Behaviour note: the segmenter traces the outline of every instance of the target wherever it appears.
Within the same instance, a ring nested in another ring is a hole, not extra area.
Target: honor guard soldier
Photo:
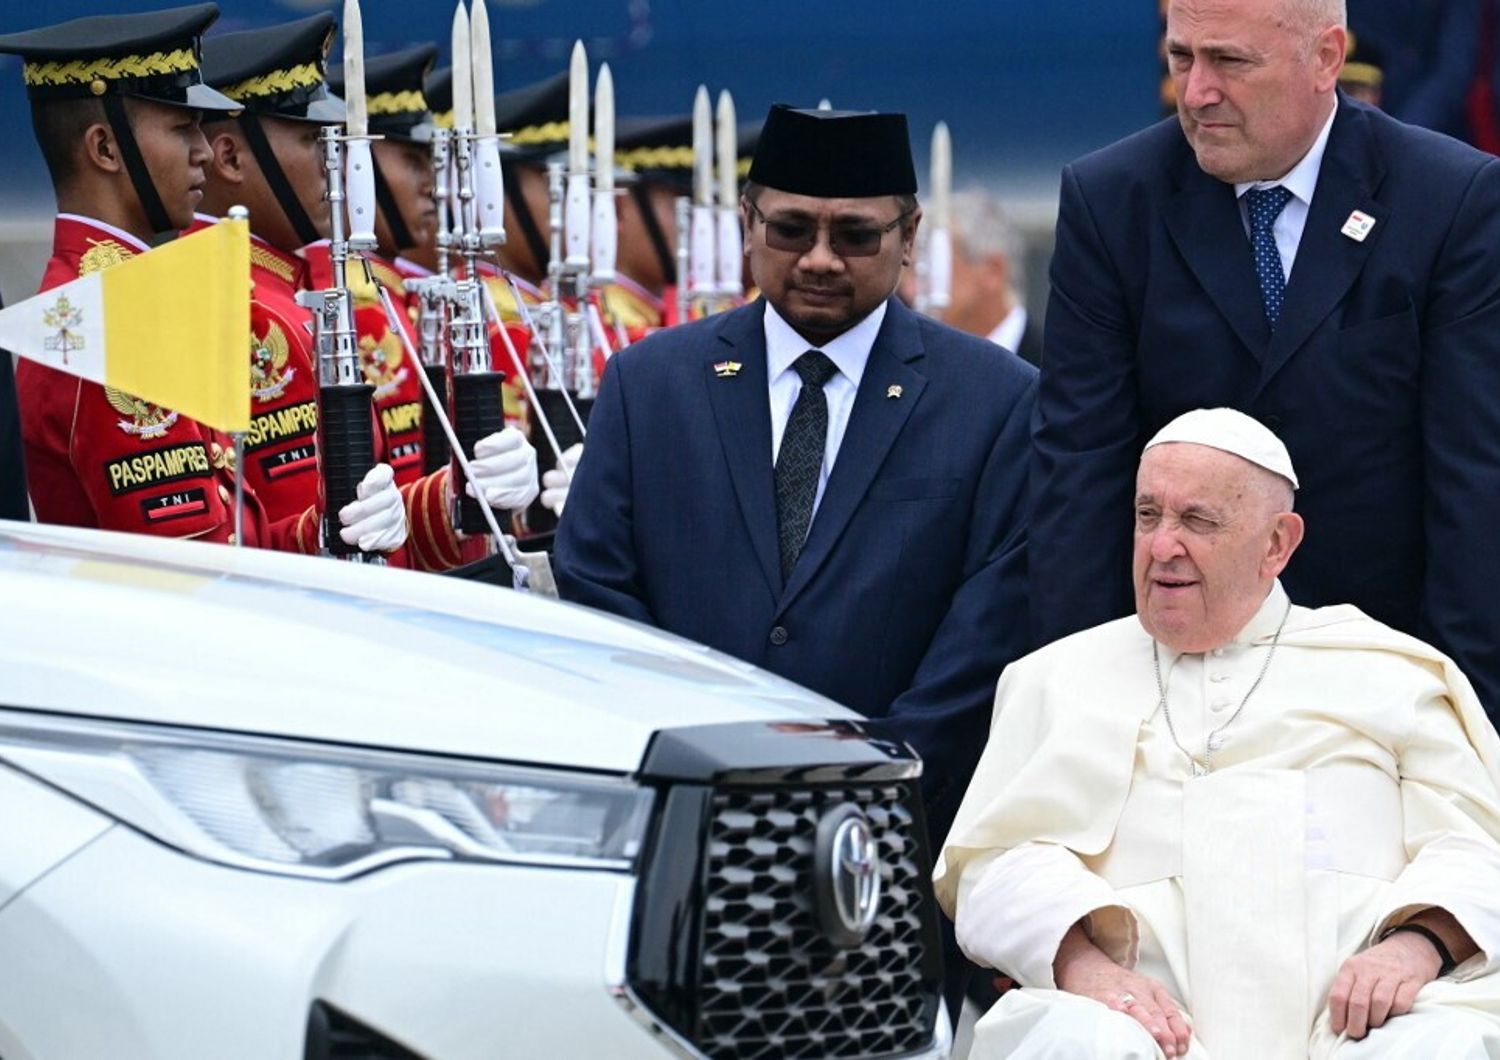
[[[617,201],[618,233],[617,282],[600,292],[607,316],[620,324],[631,342],[658,328],[683,322],[677,303],[676,249],[679,236],[675,213],[678,198],[692,195],[693,169],[693,130],[691,114],[665,118],[622,119],[617,139],[616,166],[626,175],[627,194]],[[737,142],[737,166],[741,182],[747,174],[763,122],[742,123]]]
[[[238,115],[216,115],[204,125],[211,153],[198,225],[210,224],[236,204],[248,207],[251,230],[251,333],[249,337],[252,419],[245,445],[245,479],[272,520],[296,517],[294,543],[299,552],[317,553],[320,510],[317,440],[319,386],[312,313],[295,301],[298,292],[307,289],[305,262],[296,253],[304,245],[327,239],[330,228],[329,204],[324,191],[321,128],[344,122],[344,106],[326,85],[326,60],[336,25],[326,12],[284,25],[205,37],[203,44],[204,80],[244,108]],[[396,543],[406,534],[404,506],[388,465],[378,465],[367,475],[370,496],[385,498],[356,523],[346,522],[344,533],[348,541]]]
[[[500,320],[490,322],[489,329],[493,367],[508,376],[502,387],[506,423],[528,433],[527,401],[518,375],[527,370],[527,354],[530,348],[531,334],[516,306],[509,284],[494,264],[480,258],[479,270],[495,304]],[[454,125],[452,106],[452,67],[444,67],[429,74],[424,83],[424,91],[434,126],[440,129],[452,129]],[[404,279],[425,278],[440,271],[435,227],[426,243],[409,251],[394,263]],[[530,307],[543,301],[543,291],[534,285],[517,278],[517,288]],[[448,263],[454,275],[461,274],[462,268],[456,257]],[[414,297],[407,303],[415,320],[418,299]],[[508,334],[503,339],[497,329],[503,326]],[[507,202],[507,219],[512,206]],[[517,230],[508,225],[508,232]]]
[[[437,222],[430,143],[434,120],[424,93],[424,80],[432,68],[437,47],[427,44],[367,59],[365,74],[370,134],[381,137],[372,146],[377,205],[376,234],[380,249],[367,257],[374,282],[386,288],[397,307],[408,306],[404,280],[395,260],[404,252],[433,241]],[[483,556],[484,540],[463,541],[452,526],[453,492],[447,467],[424,474],[421,365],[407,359],[406,348],[417,349],[417,338],[409,317],[400,320],[406,338],[390,329],[377,289],[366,283],[359,268],[351,268],[349,275],[367,382],[376,387],[376,399],[396,477],[405,498],[410,531],[409,556],[418,569],[443,570]],[[521,431],[509,426],[478,441],[471,463],[484,497],[492,508],[511,511],[525,508],[539,493],[535,451]],[[324,285],[332,270],[326,246],[314,245],[304,249],[314,288]],[[336,92],[341,80],[336,72],[329,80]]]
[[[44,291],[140,254],[191,225],[202,191],[209,150],[199,122],[203,113],[236,111],[239,105],[202,83],[199,36],[218,16],[214,3],[148,13],[96,16],[0,37],[0,53],[21,55],[35,132],[59,202],[52,252],[41,284]],[[17,385],[30,494],[40,521],[233,543],[233,453],[229,437],[176,412],[29,360],[17,367]],[[293,547],[297,517],[271,522],[251,490],[246,492],[245,545]]]

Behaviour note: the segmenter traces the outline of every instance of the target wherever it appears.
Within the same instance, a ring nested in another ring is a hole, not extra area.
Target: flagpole
[[[234,471],[233,542],[236,547],[243,547],[244,541],[243,525],[244,507],[244,447],[245,431],[235,431],[231,433],[234,458]],[[247,207],[236,205],[230,208],[227,215],[230,219],[248,222],[249,217]],[[246,292],[246,297],[250,298],[250,292]]]

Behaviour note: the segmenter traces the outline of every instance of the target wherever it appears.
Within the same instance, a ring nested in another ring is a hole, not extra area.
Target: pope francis
[[[1277,580],[1304,535],[1292,502],[1297,479],[1286,449],[1270,431],[1240,412],[1192,411],[1169,424],[1146,446],[1137,476],[1133,573],[1137,614],[1063,639],[1010,666],[999,683],[990,739],[936,868],[936,891],[970,957],[1018,982],[978,1023],[972,1057],[1251,1060],[1500,1057],[1500,828],[1500,744],[1466,679],[1443,654],[1346,606],[1310,610],[1293,605]]]

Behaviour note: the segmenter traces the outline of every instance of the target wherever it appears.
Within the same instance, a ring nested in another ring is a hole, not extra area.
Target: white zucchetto
[[[1272,431],[1254,418],[1230,408],[1192,410],[1177,417],[1161,429],[1145,446],[1146,450],[1163,443],[1187,443],[1203,445],[1236,455],[1287,480],[1295,490],[1299,485],[1287,448]]]

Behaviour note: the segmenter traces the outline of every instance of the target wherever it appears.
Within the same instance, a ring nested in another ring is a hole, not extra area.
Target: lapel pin
[[[717,378],[731,378],[735,376],[740,372],[742,365],[740,362],[730,361],[722,361],[713,365],[713,369]]]
[[[889,399],[898,399],[902,396],[903,390],[902,386],[898,384],[891,384],[886,391],[886,397]]]
[[[1374,218],[1358,210],[1353,210],[1340,231],[1343,235],[1357,242],[1363,242],[1373,228],[1376,222]]]

